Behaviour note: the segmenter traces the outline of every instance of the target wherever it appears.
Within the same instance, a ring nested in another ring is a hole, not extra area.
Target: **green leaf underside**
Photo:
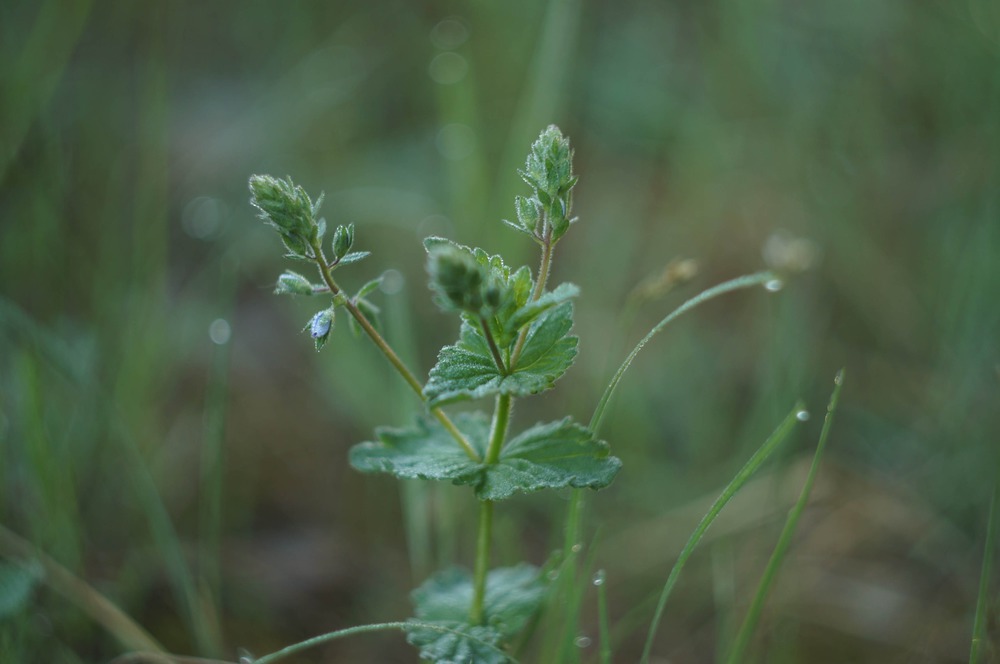
[[[486,645],[502,646],[519,633],[537,611],[544,597],[545,587],[537,568],[525,563],[516,567],[495,569],[488,573],[483,609],[484,624],[474,626],[467,623],[473,595],[472,577],[466,570],[453,568],[439,572],[414,591],[411,596],[415,606],[415,618],[423,622],[433,623],[467,635],[472,638],[453,633],[444,633],[416,627],[408,631],[407,641],[420,648],[420,658],[443,664],[466,664],[470,662],[485,664],[504,664],[510,660],[497,650]]]
[[[443,348],[424,389],[430,407],[436,407],[447,403],[499,394],[507,394],[519,397],[541,392],[552,387],[554,383],[572,364],[577,353],[578,337],[567,335],[572,325],[572,303],[564,302],[541,313],[529,328],[517,366],[510,375],[503,375],[495,364],[487,343],[480,330],[468,321],[463,322],[459,343]]]
[[[366,442],[352,447],[350,454],[351,465],[362,472],[385,472],[401,478],[451,481],[459,485],[472,485],[481,500],[504,500],[515,494],[567,487],[600,489],[611,483],[621,466],[620,460],[610,455],[608,444],[595,439],[589,430],[567,418],[551,423],[535,425],[514,438],[502,450],[498,463],[490,466],[472,461],[436,421],[421,418],[415,426],[405,429],[381,429],[376,432],[379,442]],[[489,431],[489,421],[483,413],[464,413],[456,417],[456,424],[479,454],[484,455]]]

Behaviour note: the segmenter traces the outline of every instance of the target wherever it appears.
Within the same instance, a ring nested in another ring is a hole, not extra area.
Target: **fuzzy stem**
[[[531,301],[537,300],[543,293],[547,283],[553,258],[555,243],[552,239],[552,230],[548,228],[542,241],[543,250],[539,268],[539,273],[531,297]],[[529,325],[521,330],[511,355],[510,365],[511,371],[515,368],[526,341]]]
[[[492,356],[498,370],[504,375],[508,375],[509,371],[501,353],[491,332],[487,321],[485,317],[480,314],[479,321],[484,337],[486,340]]]
[[[473,585],[473,600],[470,609],[470,622],[474,625],[482,623],[487,577],[489,569],[492,529],[493,502],[488,500],[481,502]],[[484,464],[493,465],[497,463],[505,439],[511,413],[512,399],[507,393],[497,396],[490,436]]]
[[[343,305],[386,357],[408,385],[422,401],[426,401],[422,384],[361,312],[350,298],[347,298]],[[430,408],[431,414],[439,421],[473,461],[481,461],[480,457],[464,435],[459,430],[445,413],[438,408]],[[312,243],[313,258],[325,283],[333,296],[340,294],[341,290],[333,278],[331,269],[327,262],[319,241]]]
[[[470,624],[477,625],[483,623],[486,583],[490,561],[493,507],[493,501],[481,501],[474,573],[474,594],[469,616]]]

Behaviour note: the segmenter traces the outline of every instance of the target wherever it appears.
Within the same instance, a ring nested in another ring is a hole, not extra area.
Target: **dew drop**
[[[231,328],[229,324],[225,319],[220,318],[213,321],[209,327],[209,336],[212,342],[218,345],[225,345],[230,340],[231,334]]]
[[[575,646],[579,648],[585,648],[589,647],[592,643],[592,639],[585,635],[579,635],[574,641]]]
[[[606,574],[605,570],[601,569],[596,572],[592,580],[593,585],[597,586],[601,586],[605,583],[606,579]]]
[[[837,385],[841,385],[843,381],[843,370],[842,370],[835,376],[834,383]]]
[[[796,419],[802,422],[808,421],[810,417],[810,413],[805,410],[801,410],[796,413]]]
[[[405,280],[402,274],[398,271],[394,269],[388,269],[383,274],[380,289],[383,293],[391,295],[400,292],[404,286]]]
[[[558,570],[552,570],[547,573],[547,577],[550,581],[554,581],[558,579],[559,578],[559,574]]]
[[[584,546],[580,543],[575,543],[577,544],[572,545],[571,549],[573,553],[578,553],[582,551],[583,547]]]
[[[772,279],[767,281],[764,285],[765,289],[771,292],[776,292],[781,291],[784,285],[782,281],[778,279]]]

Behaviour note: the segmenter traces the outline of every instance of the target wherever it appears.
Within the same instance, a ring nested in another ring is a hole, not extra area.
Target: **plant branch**
[[[543,293],[547,283],[553,258],[555,243],[552,238],[552,229],[548,225],[542,241],[542,255],[540,260],[539,273],[531,297],[531,301],[537,300]],[[510,363],[511,371],[515,368],[526,341],[529,326],[525,326],[520,332],[512,353]]]
[[[422,401],[426,402],[422,384],[358,308],[350,298],[346,298],[344,305],[347,310],[386,357],[408,385]],[[438,408],[431,408],[431,414],[439,421],[473,461],[481,461],[480,457],[464,435],[459,430],[445,413]],[[318,239],[312,246],[314,254],[313,258],[325,283],[333,296],[341,294],[341,290],[335,281]]]
[[[485,317],[480,314],[479,319],[480,325],[497,368],[503,375],[508,375],[509,371],[501,353],[491,332],[487,321]]]

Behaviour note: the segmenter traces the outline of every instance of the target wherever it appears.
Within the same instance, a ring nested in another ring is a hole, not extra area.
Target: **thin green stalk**
[[[499,394],[496,399],[496,405],[484,464],[492,465],[497,463],[506,435],[512,407],[512,397],[508,394]]]
[[[486,584],[490,562],[493,506],[492,501],[481,501],[473,586],[473,600],[470,609],[470,622],[475,625],[482,623]],[[507,432],[513,400],[509,394],[502,394],[497,396],[490,436],[484,462],[487,466],[497,463]]]
[[[209,377],[203,417],[203,442],[201,452],[200,518],[199,567],[204,604],[208,606],[206,612],[214,624],[213,633],[219,633],[219,612],[222,582],[220,567],[220,557],[223,517],[223,498],[225,478],[225,457],[224,446],[227,402],[229,391],[230,344],[228,340],[216,345]],[[231,261],[223,260],[220,278],[220,304],[227,317],[231,315],[236,283],[236,272]],[[205,653],[215,655],[220,653]]]
[[[483,335],[486,340],[493,359],[496,366],[502,375],[509,375],[509,370],[490,330],[489,324],[484,316],[480,315],[479,321]]]
[[[725,488],[696,528],[678,557],[663,588],[650,626],[640,662],[644,664],[648,664],[655,637],[668,599],[686,563],[709,527],[725,506],[746,483],[785,439],[798,421],[796,415],[802,408],[802,404],[798,402],[775,430],[739,471]]]
[[[596,433],[603,419],[609,402],[624,374],[639,353],[647,343],[670,323],[677,318],[701,304],[721,295],[732,291],[749,288],[764,284],[776,278],[773,272],[766,271],[743,276],[724,282],[706,290],[685,302],[659,322],[635,347],[629,354],[610,381],[595,410],[590,423],[589,428]]]
[[[102,627],[127,649],[165,653],[164,648],[147,632],[105,596],[27,541],[0,525],[0,556],[15,559],[37,561],[44,572],[41,580],[53,590],[66,598]]]
[[[343,305],[387,358],[404,380],[422,401],[426,401],[421,383],[351,300],[348,297]],[[446,414],[438,408],[431,408],[430,412],[439,421],[473,461],[481,461],[480,457],[464,435],[458,429]],[[324,281],[333,296],[340,294],[341,290],[333,278],[331,269],[326,259],[318,239],[312,246],[314,260]]]
[[[482,624],[484,616],[485,590],[490,561],[493,508],[493,501],[481,501],[476,553],[474,572],[474,594],[469,616],[470,624],[477,625]]]
[[[551,227],[547,227],[542,243],[543,247],[538,276],[531,297],[531,301],[537,300],[543,293],[548,280],[554,255],[555,242],[553,242]],[[529,325],[521,330],[511,355],[510,366],[512,371],[516,366],[526,341]]]
[[[599,628],[599,660],[600,664],[612,664],[613,659],[612,650],[612,642],[610,628],[609,613],[607,603],[606,578],[603,570],[599,570],[595,578],[594,583],[597,588],[598,614]]]
[[[400,630],[405,631],[417,628],[443,633],[457,635],[466,640],[473,641],[502,655],[514,664],[519,664],[510,655],[494,645],[469,634],[445,627],[438,624],[415,621],[391,622],[358,626],[344,629],[317,636],[286,647],[274,653],[253,660],[253,664],[271,664],[297,653],[334,640],[358,634],[390,630]]]
[[[764,602],[783,562],[800,518],[808,502],[838,404],[845,371],[841,370],[837,375],[818,444],[805,482],[798,499],[787,519],[738,634],[726,660],[730,664],[738,664],[744,661],[744,655],[758,623]]]
[[[1000,521],[1000,480],[994,484],[989,513],[984,555],[979,588],[969,660],[970,664],[977,664],[981,661],[987,647],[987,622],[990,579],[997,545],[998,521]]]

